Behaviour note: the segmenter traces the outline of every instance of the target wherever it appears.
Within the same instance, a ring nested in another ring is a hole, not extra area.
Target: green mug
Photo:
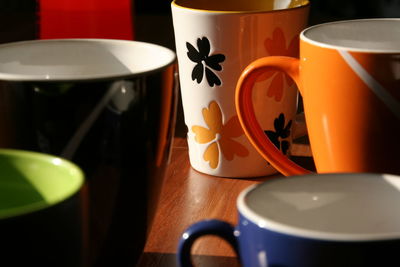
[[[81,193],[84,182],[84,174],[78,166],[64,159],[46,154],[20,150],[0,149],[0,251],[2,266],[83,266],[84,226],[82,215],[82,208]]]

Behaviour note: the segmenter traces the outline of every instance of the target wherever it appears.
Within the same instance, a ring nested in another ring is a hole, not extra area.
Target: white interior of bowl
[[[318,46],[328,47],[336,49],[354,50],[356,51],[367,52],[400,53],[400,18],[388,18],[386,19],[364,19],[356,20],[340,21],[322,24],[311,27],[303,31],[301,38]]]
[[[162,68],[170,64],[175,60],[175,56],[174,52],[166,48],[156,45],[142,42],[118,40],[92,39],[61,39],[57,40],[38,40],[5,44],[0,46],[0,80],[30,80],[41,81],[74,80],[101,79],[141,74]]]
[[[240,212],[250,220],[262,227],[286,234],[312,238],[338,240],[363,240],[400,238],[400,212],[398,212],[398,206],[400,202],[400,177],[392,175],[364,174],[326,174],[322,175],[313,175],[276,179],[264,183],[259,186],[250,188],[240,194],[238,201],[238,207]]]

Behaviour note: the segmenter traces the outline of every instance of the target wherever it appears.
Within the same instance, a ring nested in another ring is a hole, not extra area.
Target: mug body
[[[396,212],[389,207],[394,207],[395,203],[400,197],[398,190],[400,177],[392,175],[362,174],[325,174],[321,175],[298,176],[293,178],[283,179],[274,179],[257,186],[253,186],[242,192],[238,199],[239,221],[235,231],[238,244],[240,259],[244,266],[360,266],[397,265],[399,261],[396,251],[400,248],[399,223],[400,218]]]
[[[152,44],[131,41],[92,39],[61,39],[57,40],[44,40],[16,43],[0,47],[0,84],[1,100],[1,146],[44,152],[68,158],[81,167],[87,175],[85,195],[89,245],[88,252],[89,262],[95,266],[108,266],[114,264],[121,266],[134,264],[140,255],[150,226],[162,184],[173,135],[176,102],[175,71],[175,54],[171,50]]]
[[[314,26],[306,30],[301,35],[300,52],[300,81],[309,136],[317,171],[321,173],[328,172],[373,172],[400,173],[398,152],[400,148],[400,144],[397,140],[400,135],[400,93],[398,89],[400,85],[400,65],[399,61],[400,53],[400,38],[397,30],[400,26],[400,19],[369,19],[361,20],[336,22]]]
[[[85,266],[84,250],[85,246],[85,238],[84,234],[85,226],[83,211],[82,187],[84,183],[84,175],[79,167],[64,159],[46,154],[27,151],[4,149],[0,149],[0,230],[1,240],[0,247],[2,255],[2,266],[24,266],[28,265],[37,266]]]
[[[342,266],[377,266],[390,265],[398,262],[397,252],[400,247],[399,240],[364,241],[328,240],[304,237],[281,233],[266,229],[242,216],[240,216],[237,230],[241,233],[238,239],[241,262],[245,267],[288,266],[298,267],[317,266],[337,267]]]
[[[198,171],[211,175],[229,177],[250,177],[267,175],[277,172],[257,152],[248,141],[241,128],[236,113],[234,99],[236,82],[241,72],[247,64],[261,56],[279,55],[298,56],[298,34],[306,26],[309,8],[308,1],[295,1],[286,5],[281,1],[223,1],[213,2],[176,0],[172,4],[172,11],[182,99],[185,122],[188,128],[187,136],[191,166]],[[285,74],[273,71],[260,77],[256,85],[259,89],[254,96],[257,117],[265,132],[283,153],[290,154],[292,124],[297,108],[297,91],[294,82]]]

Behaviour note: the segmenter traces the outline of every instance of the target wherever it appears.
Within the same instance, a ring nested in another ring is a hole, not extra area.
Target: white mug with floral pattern
[[[264,176],[276,173],[275,169],[263,159],[250,143],[244,133],[237,116],[235,106],[235,87],[241,73],[246,66],[257,58],[275,55],[298,56],[298,35],[306,27],[309,9],[309,0],[268,0],[264,1],[252,0],[221,0],[217,1],[195,0],[174,0],[171,5],[179,70],[179,75],[185,122],[188,128],[187,139],[191,166],[197,171],[211,175],[226,177],[253,177]],[[290,155],[298,95],[296,85],[285,73],[267,72],[260,77],[257,83],[257,94],[253,96],[257,118],[265,133],[284,154]]]

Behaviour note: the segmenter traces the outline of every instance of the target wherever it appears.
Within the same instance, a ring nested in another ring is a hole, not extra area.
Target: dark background
[[[383,17],[400,17],[400,0],[310,0],[311,4],[311,8],[309,20],[309,25],[338,20],[364,18]],[[170,7],[171,0],[136,0],[135,5],[136,35],[136,39],[157,43],[168,47],[174,50],[174,44],[172,23]]]
[[[345,19],[349,19],[375,17],[400,17],[400,0],[311,0],[311,9],[309,23],[311,25],[323,22]],[[172,0],[132,0],[132,4],[134,12],[135,39],[160,44],[168,47],[174,50],[174,44],[170,4]],[[37,39],[39,18],[38,9],[39,0],[0,0],[0,43],[24,40]]]
[[[366,18],[381,17],[400,17],[400,0],[310,0],[311,4],[311,9],[309,19],[309,25],[338,20]],[[134,37],[135,40],[148,42],[158,44],[169,48],[175,50],[174,38],[171,11],[171,0],[132,0]],[[38,39],[39,34],[38,32],[40,20],[39,5],[40,0],[0,0],[0,43],[4,43],[16,41]],[[185,136],[186,130],[183,121],[182,105],[178,105],[177,135]]]

